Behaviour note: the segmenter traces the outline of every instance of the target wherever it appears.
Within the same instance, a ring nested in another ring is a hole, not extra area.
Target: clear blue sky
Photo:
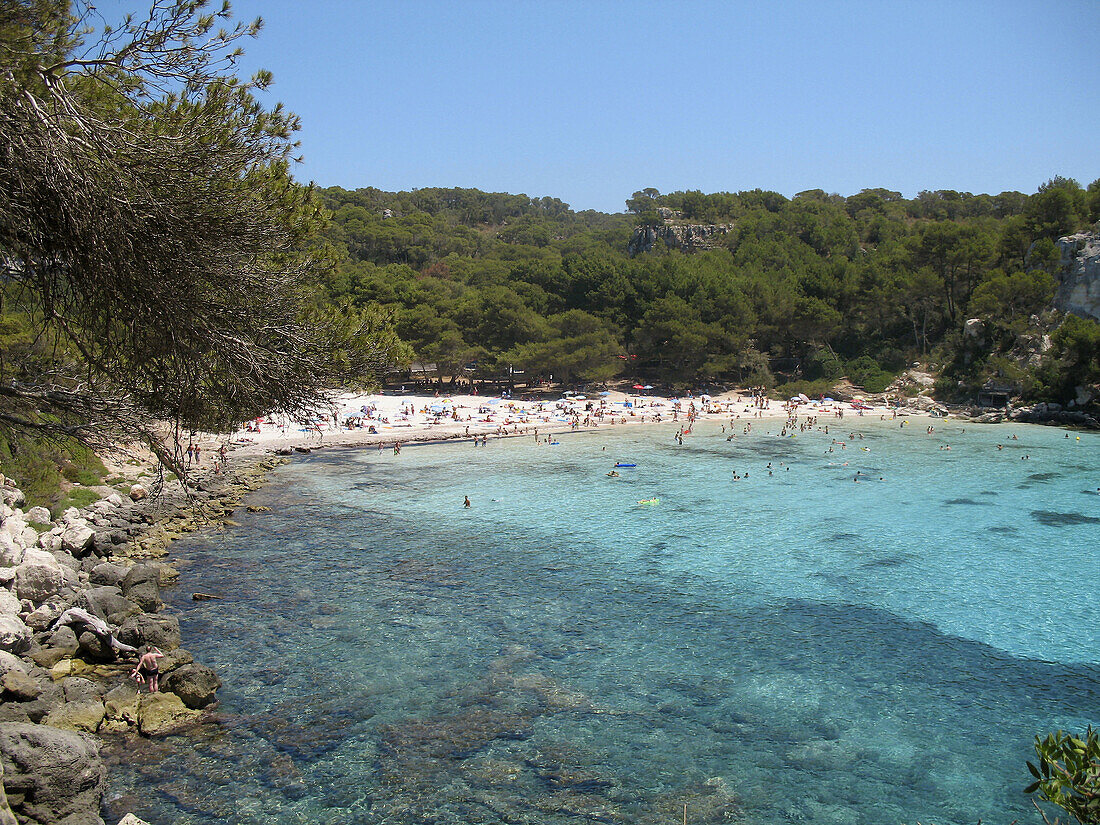
[[[245,68],[263,67],[275,72],[272,100],[280,100],[303,118],[301,180],[353,188],[373,186],[388,190],[448,185],[562,198],[576,209],[624,210],[624,201],[637,189],[727,191],[764,187],[787,195],[815,187],[847,195],[868,187],[887,187],[911,197],[924,188],[994,193],[1014,189],[1030,193],[1055,173],[1088,183],[1100,176],[1099,3],[1095,0],[970,2],[879,0],[875,2],[608,2],[571,0],[486,2],[387,0],[232,0],[237,18],[264,17],[266,30],[246,47]]]

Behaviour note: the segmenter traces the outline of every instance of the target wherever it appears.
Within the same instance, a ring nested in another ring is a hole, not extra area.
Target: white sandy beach
[[[782,402],[772,399],[759,406],[748,392],[731,391],[714,397],[705,395],[674,398],[610,391],[584,395],[565,395],[555,400],[529,401],[497,396],[402,394],[392,393],[338,395],[333,413],[309,427],[275,415],[256,419],[228,437],[201,439],[208,456],[223,442],[238,456],[298,448],[378,446],[451,439],[536,435],[542,439],[554,432],[673,422],[689,428],[692,420],[784,420],[793,414],[803,420],[814,415],[822,421],[863,416],[870,419],[895,416],[895,409],[863,402],[815,401]]]

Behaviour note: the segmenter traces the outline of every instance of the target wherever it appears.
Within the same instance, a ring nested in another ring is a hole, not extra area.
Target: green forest
[[[1055,240],[1100,220],[1100,179],[1086,186],[1055,176],[1033,194],[926,191],[909,200],[887,189],[868,189],[847,197],[812,189],[788,198],[776,192],[635,191],[622,214],[575,211],[558,199],[437,187],[404,192],[326,188],[319,194],[333,218],[324,234],[339,262],[321,287],[328,303],[385,307],[412,353],[410,366],[440,381],[464,377],[502,382],[522,372],[524,384],[547,378],[566,385],[638,377],[671,388],[734,384],[816,392],[844,376],[869,392],[882,392],[912,361],[938,368],[937,395],[946,401],[967,401],[991,378],[1028,399],[1067,400],[1077,384],[1100,381],[1100,324],[1073,318],[1067,323],[1049,310],[1061,256]],[[672,214],[672,223],[723,225],[709,249],[687,252],[657,241],[650,250],[632,256],[627,249],[636,228],[663,225]],[[1027,360],[1027,343],[1052,332],[1052,346],[1038,364]],[[984,320],[984,336],[967,341],[962,325],[973,317]]]

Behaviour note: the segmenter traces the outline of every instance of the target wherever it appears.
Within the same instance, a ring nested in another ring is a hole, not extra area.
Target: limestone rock
[[[10,591],[5,588],[0,588],[0,615],[18,615],[21,611],[21,605],[19,599]]]
[[[0,825],[18,825],[18,822],[10,807],[9,801],[3,786],[3,775],[2,762],[0,762]]]
[[[13,803],[13,810],[25,825],[43,825],[62,822],[69,815],[87,811],[99,812],[107,772],[95,744],[91,739],[78,734],[48,726],[17,723],[0,723],[0,759],[3,765],[4,786]]]
[[[24,551],[22,563],[16,568],[15,591],[19,599],[27,599],[36,604],[41,603],[58,592],[64,584],[64,577],[59,563],[49,552],[29,548]]]
[[[212,669],[200,664],[186,664],[169,673],[162,680],[163,689],[178,695],[187,707],[193,709],[205,708],[216,701],[216,691],[223,683]]]
[[[97,814],[92,811],[81,811],[71,814],[60,821],[57,825],[105,825],[104,820]]]
[[[130,680],[111,689],[104,697],[104,706],[107,720],[119,720],[131,724],[137,723],[140,700],[140,693],[135,683]]]
[[[114,508],[119,508],[123,506],[124,502],[121,496],[117,493],[113,493],[104,500]]]
[[[150,825],[146,821],[142,820],[133,814],[129,813],[119,821],[118,825]],[[0,823],[0,825],[4,825],[4,823]]]
[[[124,566],[110,562],[101,562],[93,567],[90,574],[90,579],[91,583],[100,585],[111,586],[120,588],[119,592],[121,593],[121,585],[128,569]]]
[[[112,624],[120,625],[128,618],[141,612],[140,608],[132,601],[122,595],[121,589],[113,586],[100,586],[89,588],[80,593],[76,601],[76,606],[80,607]]]
[[[84,700],[73,702],[65,702],[50,712],[44,720],[44,724],[65,730],[91,733],[95,733],[104,719],[105,712],[103,703],[97,700]]]
[[[144,644],[151,644],[166,652],[180,646],[180,631],[178,618],[169,616],[142,614],[128,618],[120,630],[118,637],[123,643],[138,647]]]
[[[25,503],[25,497],[22,491],[6,483],[0,489],[0,496],[7,505],[15,508],[22,507]]]
[[[17,670],[11,670],[3,676],[2,684],[5,695],[19,702],[25,702],[32,701],[38,698],[42,692],[42,687],[39,682],[28,674]]]
[[[4,532],[0,532],[0,565],[7,567],[11,567],[22,563],[23,559],[23,547],[19,546],[11,535]]]
[[[150,736],[166,735],[187,726],[203,715],[201,711],[192,710],[186,707],[180,697],[172,693],[159,693],[141,694],[138,710],[138,729],[143,735]]]
[[[160,610],[164,605],[159,596],[159,588],[155,581],[144,581],[129,587],[126,591],[126,598],[138,606],[142,611],[154,613]]]
[[[140,484],[135,484],[131,486],[129,494],[132,501],[140,501],[145,499],[148,494],[147,490]]]
[[[18,657],[8,652],[0,651],[0,677],[12,671],[17,671],[26,673],[29,669],[27,664]]]
[[[76,525],[69,527],[62,532],[61,537],[62,547],[66,550],[78,557],[86,553],[90,547],[95,536],[95,531],[86,525]]]
[[[37,606],[25,619],[28,626],[35,631],[43,631],[49,628],[57,619],[65,609],[65,604],[57,599],[50,599]]]
[[[48,552],[54,553],[62,549],[61,531],[55,532],[50,532],[39,535],[37,545]]]
[[[25,514],[25,519],[29,522],[40,524],[50,524],[52,520],[50,512],[47,508],[40,506],[36,506],[27,510]]]
[[[1090,230],[1061,238],[1057,241],[1061,252],[1061,271],[1059,275],[1059,283],[1054,298],[1054,305],[1057,310],[1100,321],[1100,222]]]
[[[29,627],[16,615],[0,615],[0,649],[12,653],[21,653],[27,651],[31,646],[32,635]]]

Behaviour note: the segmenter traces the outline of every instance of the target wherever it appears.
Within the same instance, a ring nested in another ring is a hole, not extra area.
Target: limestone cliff
[[[628,244],[628,253],[632,256],[651,251],[657,241],[661,239],[667,247],[692,252],[715,248],[720,245],[722,237],[733,228],[733,224],[710,225],[684,223],[680,212],[661,207],[658,211],[661,222],[636,227]]]
[[[1100,321],[1100,221],[1090,230],[1061,238],[1057,241],[1062,255],[1058,286],[1054,299],[1054,305],[1057,310]]]

